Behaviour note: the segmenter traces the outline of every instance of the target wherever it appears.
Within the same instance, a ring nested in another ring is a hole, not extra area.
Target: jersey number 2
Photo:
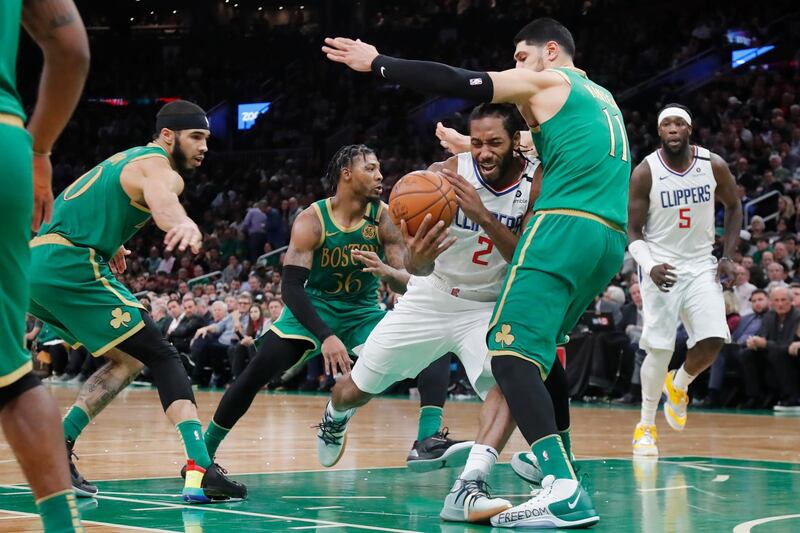
[[[473,254],[472,261],[474,263],[483,266],[488,266],[489,262],[480,257],[490,254],[493,250],[494,244],[492,240],[485,236],[480,236],[478,240],[479,245],[484,244],[486,245],[486,247],[477,251]]]
[[[681,208],[679,211],[679,223],[678,227],[684,229],[691,228],[691,212],[690,208]]]

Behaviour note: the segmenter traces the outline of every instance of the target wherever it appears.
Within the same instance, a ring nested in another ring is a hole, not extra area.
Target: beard
[[[189,159],[183,150],[180,141],[180,135],[178,134],[175,138],[175,144],[172,155],[174,160],[177,172],[184,178],[191,177],[197,169],[189,163]]]
[[[663,151],[676,156],[684,153],[688,151],[689,141],[688,137],[680,142],[674,149],[666,142],[662,141],[661,146]]]

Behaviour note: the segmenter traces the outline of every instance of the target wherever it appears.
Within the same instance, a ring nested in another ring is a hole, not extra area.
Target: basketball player
[[[371,149],[361,144],[342,147],[334,156],[328,166],[327,181],[333,189],[333,196],[314,203],[297,217],[293,227],[283,269],[282,294],[286,305],[281,315],[266,334],[261,337],[257,354],[225,393],[205,433],[205,439],[211,456],[238,420],[245,414],[259,390],[272,378],[318,355],[323,355],[326,374],[349,373],[351,366],[350,354],[365,342],[369,334],[386,313],[378,305],[377,294],[379,281],[360,260],[368,251],[380,258],[385,257],[389,269],[383,279],[395,290],[404,293],[410,272],[417,272],[454,243],[441,221],[431,226],[430,216],[422,223],[420,237],[407,239],[408,253],[400,232],[391,221],[384,204],[380,202],[383,180],[378,159]]]
[[[197,226],[186,214],[178,198],[184,187],[184,176],[189,176],[203,161],[210,129],[204,111],[192,102],[178,100],[163,106],[156,116],[157,138],[146,146],[136,147],[114,155],[91,169],[65,189],[55,201],[52,221],[44,224],[30,244],[32,256],[30,313],[50,324],[61,338],[73,345],[80,343],[95,357],[104,356],[109,361],[89,377],[63,422],[69,452],[83,429],[146,365],[150,368],[166,415],[177,428],[185,448],[189,466],[182,498],[191,503],[246,498],[246,487],[226,478],[221,468],[212,462],[206,449],[190,383],[177,351],[163,336],[154,321],[130,292],[112,273],[125,271],[125,250],[122,245],[153,217],[157,226],[165,232],[166,249],[199,252],[203,238]],[[73,485],[79,496],[95,495],[98,488],[84,480],[73,466]]]
[[[472,447],[462,476],[446,501],[441,516],[448,520],[482,521],[512,505],[505,500],[482,498],[466,504],[461,499],[465,490],[486,491],[482,464],[490,468],[515,427],[502,393],[492,378],[485,340],[485,333],[510,260],[513,256],[523,222],[533,214],[529,212],[538,191],[532,186],[533,178],[542,179],[539,164],[514,155],[520,140],[513,107],[502,104],[481,104],[470,115],[471,150],[429,167],[445,174],[456,189],[459,208],[449,228],[458,241],[426,268],[430,275],[411,277],[406,293],[369,336],[351,374],[337,381],[319,427],[317,446],[320,462],[327,467],[334,466],[344,451],[347,425],[355,410],[394,383],[417,374],[443,352],[453,352],[461,359],[472,385],[486,403],[482,415],[484,429]]]
[[[661,146],[636,167],[631,176],[629,214],[629,249],[639,267],[643,305],[644,325],[640,346],[648,353],[641,368],[642,396],[641,419],[634,432],[633,455],[658,456],[655,415],[663,388],[665,395],[664,416],[674,430],[682,431],[687,420],[688,386],[700,373],[711,365],[730,336],[720,280],[730,287],[735,279],[735,263],[730,259],[735,252],[742,223],[742,208],[736,193],[736,184],[724,160],[706,149],[689,143],[692,119],[688,108],[678,104],[668,104],[658,115],[658,130]],[[687,360],[678,370],[666,373],[673,353],[679,318],[689,334]],[[723,257],[719,261],[711,255],[715,237],[715,199],[725,206]]]
[[[544,472],[543,487],[528,502],[492,517],[493,526],[566,527],[594,525],[599,519],[588,493],[581,488],[570,461],[568,392],[565,371],[554,363],[556,343],[563,343],[585,309],[621,268],[626,244],[627,196],[630,168],[628,142],[621,113],[611,94],[573,66],[575,43],[568,29],[552,19],[539,18],[526,25],[514,38],[516,69],[499,72],[476,72],[431,62],[405,60],[381,55],[369,44],[344,38],[326,39],[322,51],[332,60],[418,91],[482,102],[514,102],[529,126],[544,169],[542,191],[536,203],[536,210],[521,238],[492,317],[487,338],[493,372],[517,424]],[[464,498],[464,502],[487,496],[477,492]],[[531,302],[544,311],[531,317]]]
[[[0,4],[0,165],[2,169],[3,194],[0,203],[4,217],[3,232],[0,242],[0,390],[0,422],[5,436],[30,486],[46,533],[83,531],[70,484],[68,463],[59,421],[59,410],[55,401],[32,372],[32,361],[24,343],[26,313],[29,296],[30,230],[38,228],[43,219],[49,220],[52,207],[50,152],[78,103],[89,68],[89,48],[85,28],[72,0],[29,1],[7,0]],[[16,86],[16,70],[20,22],[43,53],[44,61],[36,104],[26,133],[24,125],[26,116]]]

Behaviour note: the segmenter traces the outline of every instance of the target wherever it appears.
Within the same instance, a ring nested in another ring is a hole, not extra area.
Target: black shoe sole
[[[463,466],[466,462],[474,442],[470,441],[467,441],[450,446],[441,456],[435,458],[426,459],[418,458],[407,458],[407,467],[412,471],[416,473],[422,473],[449,467],[458,467]]]

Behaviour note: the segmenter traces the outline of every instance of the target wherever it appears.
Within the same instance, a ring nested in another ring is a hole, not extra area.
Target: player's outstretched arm
[[[375,47],[359,40],[338,37],[326,39],[322,50],[331,61],[342,63],[359,72],[372,72],[383,78],[408,88],[425,93],[458,98],[476,102],[488,102],[525,104],[538,92],[555,85],[564,84],[563,78],[551,72],[535,72],[525,69],[513,69],[501,72],[486,72],[472,71],[434,62],[420,61],[400,59],[379,54]]]
[[[32,137],[34,156],[34,212],[32,226],[34,231],[38,230],[43,219],[49,223],[53,205],[52,182],[52,168],[49,156],[54,144],[69,120],[79,100],[89,68],[90,55],[87,35],[81,18],[72,0],[26,0],[23,5],[22,16],[23,26],[43,52],[44,60],[36,104],[27,128]]]
[[[712,170],[717,184],[715,194],[717,200],[721,202],[725,208],[724,221],[723,256],[720,260],[718,270],[718,277],[726,287],[732,286],[735,279],[735,266],[732,259],[738,244],[740,231],[742,227],[743,212],[741,203],[736,193],[736,183],[726,162],[716,154],[711,153],[711,160]]]
[[[324,361],[325,371],[328,375],[335,373],[337,367],[345,374],[350,372],[351,362],[346,347],[319,315],[305,292],[305,284],[309,276],[313,261],[313,255],[324,239],[322,226],[312,207],[303,211],[296,219],[292,227],[289,245],[285,256],[281,288],[283,300],[296,319],[319,340]]]
[[[380,260],[376,253],[359,250],[353,250],[352,255],[354,259],[365,264],[364,271],[372,273],[388,284],[393,291],[404,294],[410,275],[405,268],[407,252],[401,233],[392,222],[387,210],[383,208],[379,222],[379,236],[384,248],[385,262]]]
[[[645,274],[650,276],[656,286],[663,292],[667,292],[676,283],[676,277],[674,273],[674,267],[668,264],[657,264],[651,255],[648,244],[644,239],[643,231],[645,224],[650,202],[649,198],[652,185],[652,178],[649,164],[643,160],[632,172],[629,189],[628,224],[629,251],[639,266]]]

